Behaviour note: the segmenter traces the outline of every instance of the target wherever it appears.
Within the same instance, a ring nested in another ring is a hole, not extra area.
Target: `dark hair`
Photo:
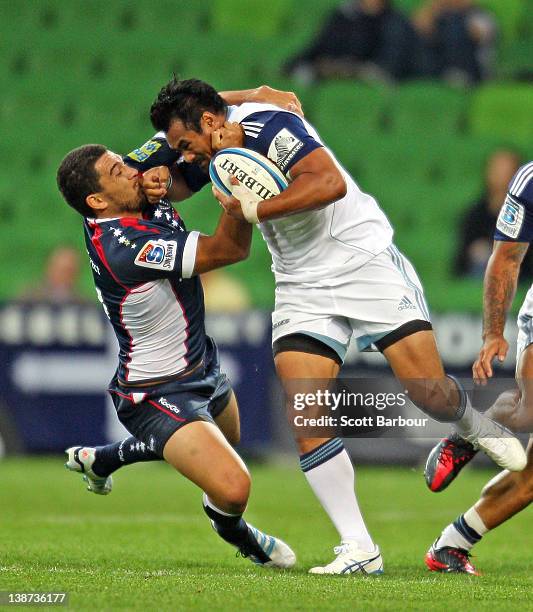
[[[104,145],[91,144],[80,147],[69,152],[62,161],[57,172],[57,185],[67,203],[84,217],[94,217],[94,211],[86,202],[87,196],[101,190],[98,174],[95,169],[95,162],[108,150]]]
[[[175,76],[170,82],[161,89],[151,108],[150,115],[153,127],[157,130],[167,132],[173,119],[181,120],[184,126],[197,132],[201,132],[200,120],[204,110],[215,114],[224,113],[226,109],[226,104],[215,89],[210,85],[198,79],[192,79],[179,81]]]

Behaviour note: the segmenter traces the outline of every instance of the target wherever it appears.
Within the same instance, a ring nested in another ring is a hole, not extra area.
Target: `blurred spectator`
[[[68,245],[61,245],[52,250],[46,262],[43,280],[38,284],[27,289],[21,294],[20,299],[26,301],[45,302],[57,304],[66,303],[88,303],[78,292],[77,286],[80,276],[80,255],[78,250]]]
[[[478,201],[474,202],[466,211],[461,220],[459,228],[460,240],[454,267],[455,274],[461,276],[479,278],[483,277],[486,266],[492,250],[493,237],[498,214],[505,199],[509,183],[515,173],[521,164],[521,159],[518,153],[509,149],[499,149],[492,153],[486,163],[484,192]],[[522,265],[521,272],[530,279],[533,274],[533,251],[529,251]]]
[[[497,37],[497,29],[495,21],[489,13],[476,5],[472,0],[431,0],[415,13],[413,21],[420,38],[420,49],[417,54],[420,72],[442,78],[455,85],[465,85],[479,82],[489,77],[494,56]]]
[[[204,300],[206,312],[210,313],[217,312],[235,313],[249,309],[251,304],[250,296],[246,287],[237,279],[223,269],[216,269],[202,275],[201,278],[204,294]]]
[[[320,78],[337,77],[371,77],[386,80],[399,80],[411,76],[412,51],[415,32],[408,19],[392,6],[392,0],[355,0],[341,5],[332,14],[311,46],[286,64],[285,71],[305,85]]]

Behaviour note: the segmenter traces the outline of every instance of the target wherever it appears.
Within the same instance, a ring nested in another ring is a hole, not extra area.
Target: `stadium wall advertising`
[[[114,372],[118,348],[105,317],[98,307],[73,305],[59,306],[10,303],[0,307],[0,454],[14,452],[59,452],[71,444],[100,444],[120,438],[125,432],[119,424],[105,390]],[[275,447],[289,450],[292,444],[279,389],[276,385],[270,346],[270,316],[267,312],[252,311],[239,315],[212,315],[207,319],[208,330],[220,346],[222,366],[232,381],[240,404],[242,425],[242,448],[252,451]],[[440,349],[447,369],[462,377],[470,378],[470,368],[479,348],[481,323],[479,317],[462,314],[448,314],[433,317]],[[353,440],[348,443],[353,453],[361,459],[394,461],[416,457],[428,442],[412,438],[407,440],[391,439],[377,441]],[[387,370],[381,354],[359,353],[351,349],[342,372],[345,377],[382,378]],[[514,364],[512,356],[500,373],[512,378]],[[515,338],[509,333],[511,347]],[[514,332],[515,325],[509,325],[509,331]]]

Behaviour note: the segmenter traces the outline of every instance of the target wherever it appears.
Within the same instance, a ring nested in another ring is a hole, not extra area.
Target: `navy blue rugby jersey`
[[[171,167],[177,165],[189,189],[193,192],[197,192],[205,185],[210,182],[209,175],[200,166],[193,164],[189,164],[184,161],[180,152],[170,147],[166,139],[164,132],[158,132],[149,140],[140,147],[134,150],[122,158],[124,162],[142,172],[154,167],[163,166]]]
[[[135,383],[164,379],[180,373],[196,363],[203,357],[206,345],[203,292],[199,277],[193,275],[199,232],[187,232],[181,219],[168,202],[162,200],[157,206],[151,207],[144,218],[84,219],[86,243],[98,296],[112,324],[120,346],[118,376],[122,382]]]
[[[533,242],[533,161],[526,164],[519,169],[509,184],[507,195],[498,217],[494,236],[495,240],[522,242]]]

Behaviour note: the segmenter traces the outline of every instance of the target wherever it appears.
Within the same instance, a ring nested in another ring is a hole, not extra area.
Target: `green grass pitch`
[[[309,576],[305,571],[312,565],[330,561],[337,536],[294,463],[284,466],[252,465],[253,489],[247,519],[258,527],[286,539],[299,555],[296,569],[280,573],[253,566],[248,560],[236,557],[234,549],[217,538],[201,508],[201,492],[166,465],[150,463],[126,468],[116,474],[114,491],[106,498],[85,492],[81,477],[63,470],[61,457],[46,459],[9,459],[0,463],[0,591],[69,591],[69,608],[79,610],[322,610],[532,610],[533,602],[531,510],[527,510],[491,534],[478,547],[474,561],[483,572],[483,577],[433,575],[424,569],[423,554],[444,525],[469,506],[492,473],[467,469],[448,491],[434,495],[426,490],[420,469],[396,468],[358,468],[357,489],[370,531],[383,550],[386,574],[378,578]]]

